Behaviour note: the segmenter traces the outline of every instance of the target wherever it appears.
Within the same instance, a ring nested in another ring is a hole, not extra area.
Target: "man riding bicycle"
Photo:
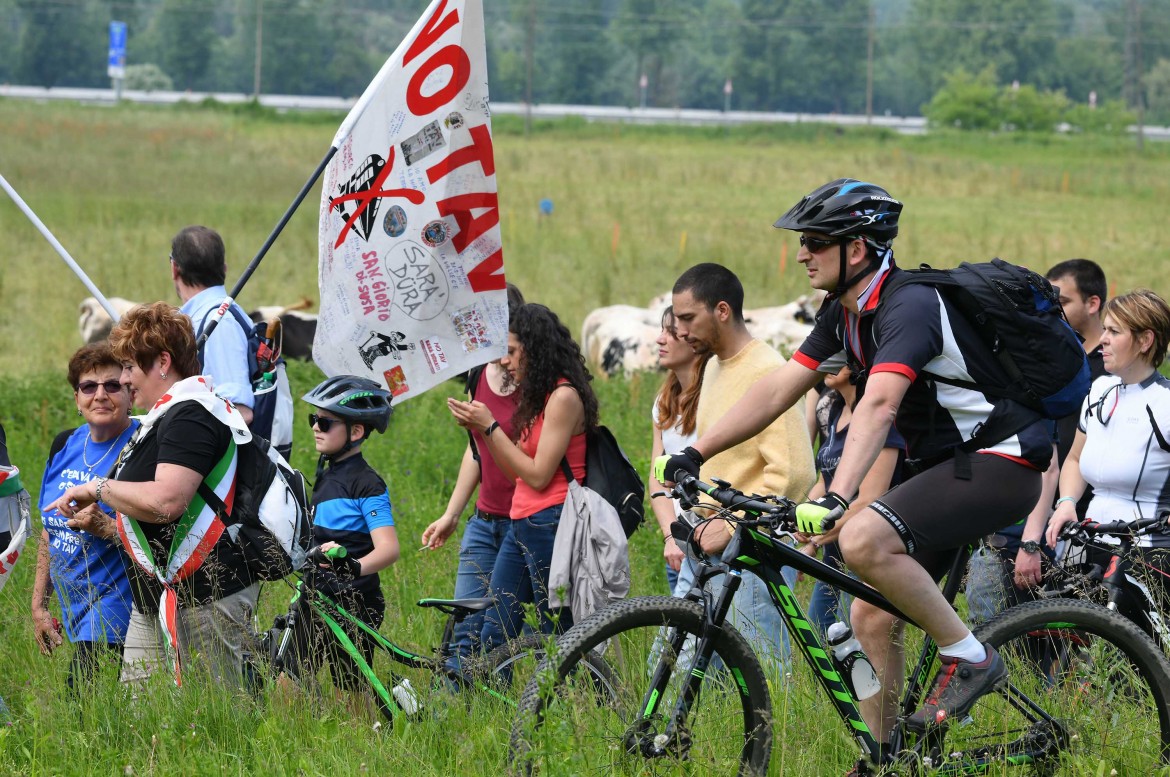
[[[817,384],[820,374],[850,366],[859,390],[849,433],[831,493],[797,508],[798,527],[821,543],[837,540],[849,567],[925,630],[938,643],[943,667],[922,708],[912,715],[907,724],[918,732],[962,719],[977,698],[1006,682],[1006,668],[993,648],[980,643],[944,599],[936,584],[953,558],[951,551],[1018,520],[1036,503],[1053,446],[1039,418],[1002,418],[1021,409],[995,405],[983,392],[948,382],[962,381],[979,385],[1002,383],[1000,365],[959,311],[929,285],[903,282],[906,275],[895,265],[892,249],[902,205],[879,186],[842,178],[816,189],[778,220],[775,227],[801,232],[798,260],[805,267],[812,287],[830,292],[812,333],[788,362],[756,383],[732,409],[688,450],[656,462],[670,480],[680,468],[696,476],[704,460],[758,433]],[[901,639],[904,624],[864,601],[853,602],[851,624],[883,681],[883,693],[862,702],[861,711],[878,742],[886,741],[896,714],[904,665]],[[822,520],[841,518],[882,448],[894,422],[908,444],[907,475],[915,475],[822,534]],[[1003,440],[987,429],[1021,428]]]

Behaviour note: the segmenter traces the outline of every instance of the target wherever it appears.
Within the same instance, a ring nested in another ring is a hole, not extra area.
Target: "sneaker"
[[[907,726],[916,733],[921,733],[932,727],[946,727],[953,720],[962,720],[970,710],[977,699],[1004,684],[1007,678],[1007,670],[998,653],[989,645],[984,643],[987,655],[984,661],[975,663],[941,655],[942,666],[923,706],[906,720]]]

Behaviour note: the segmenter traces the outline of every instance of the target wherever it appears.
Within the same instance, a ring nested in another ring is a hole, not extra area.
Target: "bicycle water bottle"
[[[845,682],[849,684],[858,700],[870,698],[879,692],[881,687],[880,681],[870,661],[863,651],[860,644],[849,627],[844,622],[835,622],[829,628],[826,636],[836,665]]]
[[[419,699],[408,678],[404,678],[392,688],[391,692],[395,700],[404,713],[411,716],[417,713],[421,706]]]

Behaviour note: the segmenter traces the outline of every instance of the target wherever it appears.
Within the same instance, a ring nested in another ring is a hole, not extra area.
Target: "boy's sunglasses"
[[[113,395],[123,391],[124,387],[120,381],[114,380],[101,382],[91,381],[85,381],[78,384],[78,391],[87,396],[95,395],[99,386],[103,388],[107,395]]]
[[[330,418],[313,413],[308,416],[310,428],[316,426],[322,433],[329,433],[334,424],[343,423],[340,419]]]

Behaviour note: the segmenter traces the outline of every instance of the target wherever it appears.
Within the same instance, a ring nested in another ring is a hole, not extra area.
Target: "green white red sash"
[[[117,530],[123,545],[139,567],[162,584],[163,590],[159,605],[159,617],[175,669],[176,685],[181,686],[181,665],[178,649],[178,603],[174,585],[188,578],[200,568],[224,532],[225,526],[214,511],[196,491],[183,515],[178,519],[165,565],[156,560],[139,521],[122,513],[117,513]],[[154,406],[143,420],[119,465],[132,456],[137,441],[144,438],[166,413],[183,402],[197,402],[232,430],[232,438],[228,448],[203,482],[231,509],[234,502],[238,459],[237,445],[251,440],[251,434],[239,413],[229,402],[212,394],[209,378],[196,376],[176,383]]]
[[[0,590],[5,585],[28,537],[30,522],[30,499],[21,482],[18,469],[14,466],[0,466],[0,530],[11,532],[11,539],[7,547],[0,550]]]

